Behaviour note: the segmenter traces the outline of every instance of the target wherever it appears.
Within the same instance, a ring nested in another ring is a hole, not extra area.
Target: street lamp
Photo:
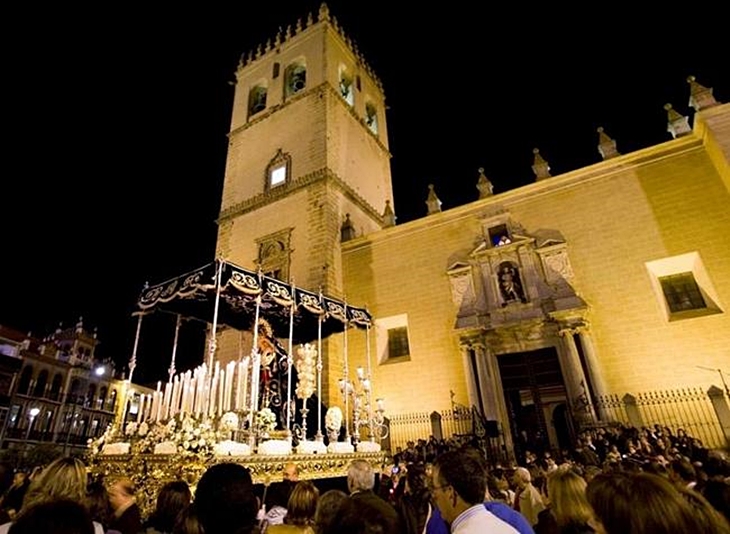
[[[29,425],[26,434],[26,439],[25,437],[26,445],[29,440],[30,433],[35,419],[38,415],[40,413],[40,409],[36,407],[29,409]]]
[[[100,377],[104,375],[106,371],[106,370],[105,366],[101,365],[102,366],[98,366],[95,370],[95,374]]]

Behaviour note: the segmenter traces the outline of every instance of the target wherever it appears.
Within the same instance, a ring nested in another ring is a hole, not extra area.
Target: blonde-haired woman
[[[319,496],[319,489],[310,481],[306,480],[297,482],[289,498],[287,506],[287,513],[282,524],[272,525],[267,528],[267,534],[314,534],[315,517]]]
[[[35,505],[60,500],[70,500],[86,506],[87,474],[86,466],[81,459],[69,457],[62,457],[53,461],[34,477],[24,497],[22,506],[16,519],[20,517]],[[101,524],[94,522],[95,534],[103,534],[104,530]],[[12,523],[6,523],[0,526],[0,534],[6,534]]]
[[[548,508],[539,515],[539,520],[535,528],[536,534],[590,534],[596,532],[597,523],[594,517],[593,510],[588,501],[586,495],[587,481],[573,469],[571,465],[563,464],[547,476],[547,488],[549,503]]]

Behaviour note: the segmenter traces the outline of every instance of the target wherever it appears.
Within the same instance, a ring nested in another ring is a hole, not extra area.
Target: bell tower
[[[217,255],[247,268],[261,267],[264,272],[296,286],[342,297],[342,281],[340,245],[343,240],[374,232],[392,223],[393,200],[384,95],[381,83],[323,3],[315,19],[311,14],[242,57],[236,72],[236,82],[217,242]]]

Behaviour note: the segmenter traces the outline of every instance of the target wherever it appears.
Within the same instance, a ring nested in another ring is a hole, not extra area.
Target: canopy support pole
[[[323,367],[322,360],[322,314],[320,313],[318,317],[318,327],[317,348],[318,352],[317,361],[317,387],[318,409],[318,428],[316,436],[316,441],[323,442],[322,425],[322,403],[321,399],[322,397],[321,393],[322,385],[322,371]],[[320,302],[321,304],[322,296],[320,291]]]
[[[121,425],[123,428],[129,406],[130,396],[133,374],[136,367],[136,358],[138,347],[141,329],[142,320],[144,316],[144,312],[137,312],[132,315],[137,315],[138,318],[134,344],[132,354],[128,365],[129,369],[129,377],[128,377],[124,395],[124,403],[121,421]]]
[[[289,332],[287,362],[287,403],[286,407],[287,413],[286,424],[287,432],[291,433],[291,409],[292,393],[291,389],[292,385],[293,347],[293,336],[294,314],[296,301],[295,288],[294,284],[292,282],[292,301],[290,305]],[[306,398],[303,401],[306,408]],[[306,435],[302,439],[306,441]],[[293,407],[296,409],[296,402]]]

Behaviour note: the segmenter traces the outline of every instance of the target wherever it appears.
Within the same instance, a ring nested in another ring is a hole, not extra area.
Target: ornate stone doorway
[[[572,426],[561,417],[559,422],[554,420],[554,414],[558,415],[563,412],[557,408],[566,404],[567,394],[556,347],[548,347],[537,350],[499,355],[497,359],[499,367],[511,432],[518,462],[523,462],[526,450],[541,455],[544,451],[560,449],[566,445],[565,428]]]

